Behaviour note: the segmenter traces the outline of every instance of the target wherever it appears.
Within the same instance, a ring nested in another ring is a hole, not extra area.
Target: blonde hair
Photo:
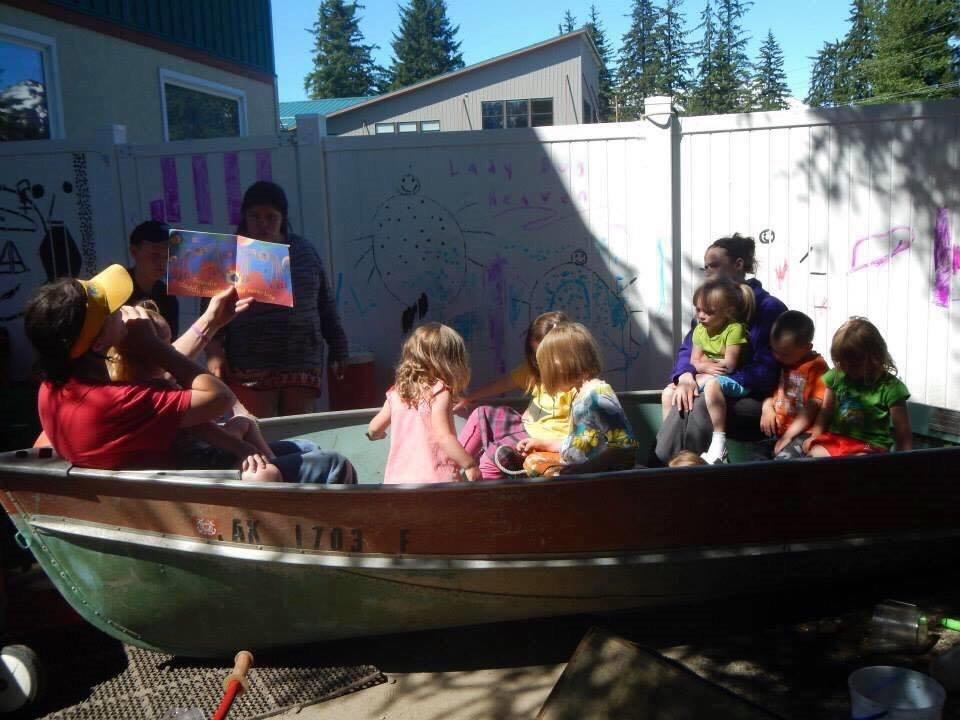
[[[749,323],[755,312],[755,298],[751,287],[745,283],[738,283],[725,277],[704,282],[695,292],[693,298],[694,305],[725,316],[728,322],[733,321]]]
[[[868,319],[861,317],[851,317],[835,333],[832,340],[830,352],[834,365],[845,373],[851,365],[863,364],[865,378],[874,381],[884,372],[897,374],[897,368],[890,355],[885,341],[877,328]]]
[[[600,354],[597,344],[589,330],[582,324],[575,322],[566,322],[558,325],[544,337],[535,355],[540,369],[542,390],[550,395],[581,384],[585,381],[599,375],[602,369]]]
[[[404,343],[399,364],[396,369],[394,389],[405,404],[414,408],[437,381],[443,383],[455,397],[460,396],[469,383],[470,375],[469,357],[464,340],[454,329],[442,324],[434,322],[419,326]]]
[[[682,450],[675,455],[668,463],[668,467],[680,467],[702,465],[708,464],[701,455],[689,450]]]
[[[107,368],[110,379],[114,382],[135,383],[158,379],[163,375],[163,370],[157,366],[141,359],[135,359],[125,355],[116,347],[111,347],[107,354]],[[137,304],[146,310],[148,317],[152,320],[158,336],[168,342],[172,339],[169,325],[160,313],[154,301],[150,300],[144,300]]]
[[[531,341],[541,343],[548,333],[560,324],[570,321],[568,316],[563,311],[550,311],[540,315],[531,322],[526,332],[524,349],[529,375],[526,392],[532,393],[535,387],[541,382],[540,371],[535,350],[531,349]]]

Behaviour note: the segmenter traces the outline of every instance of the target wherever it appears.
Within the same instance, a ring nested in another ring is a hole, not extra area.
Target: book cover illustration
[[[242,236],[175,229],[171,229],[170,236],[167,276],[167,291],[173,295],[210,297],[230,286],[235,286],[241,297],[253,297],[256,301],[292,307],[293,299],[290,272],[289,245],[256,240]]]

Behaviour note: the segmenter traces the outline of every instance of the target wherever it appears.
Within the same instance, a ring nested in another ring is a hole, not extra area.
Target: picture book
[[[167,275],[167,291],[173,295],[210,297],[231,286],[236,286],[240,297],[253,297],[256,301],[292,307],[293,301],[290,267],[289,245],[256,240],[242,236],[176,229],[171,229],[170,236]]]

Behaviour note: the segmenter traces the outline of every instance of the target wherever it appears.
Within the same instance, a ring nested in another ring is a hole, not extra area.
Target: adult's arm
[[[324,267],[318,256],[319,289],[317,301],[321,327],[321,333],[329,348],[329,363],[338,363],[346,360],[348,353],[348,340],[340,319],[335,301],[330,292]]]
[[[684,338],[677,352],[675,364],[672,375],[672,381],[676,384],[681,376],[686,373],[695,376],[697,371],[691,361],[692,345],[692,337],[693,329],[691,329]],[[695,322],[691,324],[695,327]]]
[[[775,321],[787,308],[779,299],[768,295],[758,310],[757,318],[750,327],[749,338],[752,351],[752,356],[743,366],[730,375],[731,379],[748,388],[751,394],[758,397],[765,397],[771,393],[778,383],[781,369],[770,348],[770,332]]]
[[[170,374],[181,388],[191,390],[190,406],[180,419],[180,427],[187,427],[211,421],[228,411],[236,401],[235,396],[225,384],[157,336],[153,323],[143,308],[125,306],[121,309],[127,334],[120,347],[123,353],[135,358],[148,359]]]

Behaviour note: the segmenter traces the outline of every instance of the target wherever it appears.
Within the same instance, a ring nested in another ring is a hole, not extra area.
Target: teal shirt
[[[842,371],[835,368],[824,374],[823,382],[834,394],[834,407],[829,432],[851,437],[880,447],[891,448],[893,441],[890,426],[890,407],[909,398],[910,394],[904,383],[890,373],[884,373],[878,380],[871,384],[858,383],[848,379]]]

